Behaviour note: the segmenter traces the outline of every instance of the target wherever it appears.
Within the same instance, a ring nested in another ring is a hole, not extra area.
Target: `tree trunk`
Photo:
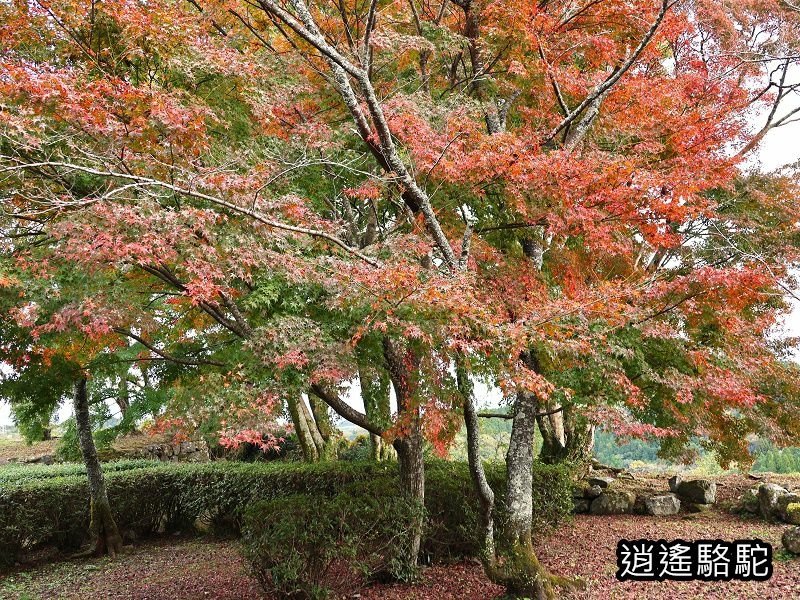
[[[303,403],[303,399],[291,394],[287,397],[287,405],[295,430],[298,440],[306,462],[319,462],[319,452],[312,436],[308,421],[303,407],[299,406]]]
[[[419,365],[419,357],[410,347],[403,350],[387,336],[383,340],[383,349],[389,375],[397,397],[398,409],[398,420],[406,424],[405,435],[397,437],[393,442],[398,458],[401,489],[407,498],[424,506],[425,477],[424,464],[424,438],[422,432],[419,404],[415,401],[414,394]],[[416,565],[420,550],[423,525],[423,516],[422,512],[412,525],[413,531],[412,542],[406,559],[409,565]]]
[[[372,459],[379,462],[384,461],[392,461],[397,460],[397,454],[393,445],[388,443],[380,436],[374,434],[370,434],[369,442],[370,444],[370,455]]]
[[[338,456],[338,441],[341,436],[341,432],[333,426],[327,406],[322,400],[310,392],[308,395],[309,402],[313,418],[309,418],[309,424],[318,431],[321,444],[320,446],[316,436],[314,441],[318,443],[318,449],[321,460],[336,460]]]
[[[543,441],[539,459],[546,463],[571,462],[579,465],[590,461],[594,443],[594,425],[582,415],[574,405],[566,404],[560,407],[551,402],[539,402],[533,397],[529,397],[536,410],[536,420]],[[531,349],[519,357],[528,369],[543,375],[547,373],[547,365],[542,365],[535,350]],[[531,242],[530,238],[526,241]]]
[[[545,463],[572,462],[577,465],[586,463],[591,459],[594,443],[594,426],[588,419],[584,417],[572,406],[564,406],[563,411],[536,417],[543,440],[540,458]],[[547,412],[554,407],[540,408],[540,412]]]
[[[423,439],[420,431],[403,438],[397,438],[393,443],[398,459],[401,490],[406,497],[424,507],[425,489],[425,478],[423,445]],[[420,550],[423,525],[422,516],[412,524],[413,530],[412,540],[406,559],[409,565],[416,565]]]
[[[463,406],[465,426],[467,437],[467,446],[468,460],[472,482],[479,498],[480,514],[480,523],[482,530],[483,545],[481,556],[484,566],[487,571],[496,567],[496,558],[494,534],[494,494],[487,480],[480,456],[479,426],[477,413],[475,408],[473,388],[469,375],[458,358],[456,364],[456,376],[458,388],[463,400]]]
[[[312,413],[304,400],[301,396],[297,401],[297,407],[301,420],[303,421],[316,451],[317,460],[326,460],[328,450],[324,439],[319,429]]]
[[[369,438],[370,450],[370,455],[374,461],[381,461],[382,442],[382,438],[374,434],[370,434]]]
[[[124,418],[125,415],[130,406],[130,402],[129,383],[127,377],[127,372],[120,377],[118,395],[116,399],[116,403],[120,411],[121,418]]]
[[[378,356],[370,356],[370,351],[365,344],[359,344],[356,350],[360,385],[365,412],[369,420],[383,428],[388,427],[391,421],[390,394],[391,381],[388,372],[376,364]],[[378,435],[370,434],[370,448],[372,458],[377,461],[388,460],[394,458],[393,448]]]
[[[107,552],[113,559],[122,549],[122,540],[112,514],[107,494],[103,472],[97,454],[90,423],[86,378],[81,378],[75,383],[74,402],[74,411],[79,442],[87,473],[90,498],[90,548],[81,554],[88,555],[101,555]]]
[[[505,499],[507,518],[499,545],[499,557],[496,565],[487,572],[493,581],[505,585],[509,594],[516,597],[532,598],[538,600],[549,600],[556,597],[553,583],[560,583],[539,562],[533,549],[532,538],[532,484],[533,446],[536,423],[536,401],[532,394],[520,391],[517,398],[511,436],[507,456],[507,491]]]

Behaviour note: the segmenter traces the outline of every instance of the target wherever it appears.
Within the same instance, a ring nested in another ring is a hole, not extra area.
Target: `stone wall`
[[[138,432],[132,432],[116,439],[111,446],[111,455],[107,459],[132,458],[138,458],[171,462],[200,462],[209,460],[207,445],[202,441],[198,440],[174,441],[172,435],[167,433],[153,434]]]
[[[200,442],[188,441],[177,443],[159,443],[146,445],[136,450],[131,457],[174,462],[200,462],[208,460],[208,454],[204,444]]]

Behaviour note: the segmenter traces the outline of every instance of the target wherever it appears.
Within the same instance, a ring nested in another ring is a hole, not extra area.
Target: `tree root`
[[[112,515],[109,502],[96,502],[92,500],[90,504],[90,523],[89,530],[91,538],[88,547],[72,555],[71,558],[85,558],[106,555],[113,559],[122,551],[122,539]]]
[[[580,578],[565,577],[549,573],[547,569],[540,563],[533,550],[531,541],[527,536],[511,544],[508,551],[496,561],[484,565],[487,574],[492,581],[505,587],[510,598],[529,598],[533,600],[556,600],[560,597],[558,590],[570,591],[584,589],[586,585],[585,581]]]

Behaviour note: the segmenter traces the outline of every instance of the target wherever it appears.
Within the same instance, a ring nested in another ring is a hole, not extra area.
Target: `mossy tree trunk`
[[[394,341],[387,336],[383,341],[383,347],[388,373],[396,394],[398,409],[398,419],[403,425],[404,434],[393,441],[393,445],[397,453],[401,488],[404,494],[413,501],[424,507],[425,470],[424,465],[424,441],[419,404],[415,396],[419,366],[419,356],[411,347],[402,348],[400,343]],[[409,565],[416,565],[420,550],[423,526],[423,515],[420,511],[419,516],[412,525],[413,535],[407,559]]]
[[[87,472],[90,501],[90,548],[81,554],[88,555],[101,555],[105,553],[114,558],[122,549],[122,540],[112,514],[105,483],[104,476],[93,439],[89,414],[89,406],[86,379],[82,377],[75,383],[74,398],[74,408],[77,432],[80,446]]]
[[[356,351],[360,387],[365,409],[365,413],[370,421],[379,425],[384,428],[388,427],[391,421],[390,392],[391,381],[387,370],[380,365],[383,358],[376,350],[370,340],[364,340],[357,346]],[[382,437],[375,434],[370,434],[370,453],[372,458],[377,461],[390,460],[395,458],[393,446],[385,442]]]
[[[312,421],[319,436],[314,438],[318,446],[318,450],[321,460],[335,460],[338,456],[338,443],[342,433],[333,425],[327,405],[311,391],[308,395],[311,411]]]
[[[309,421],[306,415],[304,403],[302,398],[291,393],[287,398],[287,406],[305,461],[310,463],[319,461],[320,457],[317,445],[313,439]]]
[[[578,464],[587,462],[591,459],[594,443],[594,425],[573,406],[565,405],[561,411],[553,412],[554,407],[548,406],[540,407],[541,413],[551,413],[537,416],[537,421],[543,440],[540,458],[543,462],[552,463],[567,461]]]
[[[507,489],[504,510],[506,518],[499,530],[494,527],[494,494],[486,478],[479,452],[479,429],[472,388],[466,369],[458,361],[456,371],[458,387],[463,399],[469,463],[472,481],[479,498],[483,544],[482,561],[488,577],[494,582],[505,587],[510,596],[540,600],[549,600],[557,597],[556,590],[557,586],[572,587],[577,582],[550,574],[537,558],[533,546],[533,497],[532,493],[533,445],[536,426],[536,401],[532,394],[520,391],[515,402],[512,432],[506,457],[507,467]]]
[[[505,507],[507,517],[498,546],[499,558],[488,574],[495,581],[505,586],[510,595],[543,600],[556,597],[551,576],[539,562],[533,549],[532,538],[532,479],[534,434],[536,425],[536,400],[530,393],[520,392],[516,400],[512,431],[506,458],[507,466],[507,488]]]

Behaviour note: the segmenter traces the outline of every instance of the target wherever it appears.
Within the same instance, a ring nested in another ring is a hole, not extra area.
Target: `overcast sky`
[[[766,136],[759,151],[753,156],[753,165],[757,164],[762,171],[769,172],[800,161],[800,122],[795,122],[770,132]],[[800,336],[800,305],[792,300],[795,310],[789,315],[783,328],[783,335],[792,336]],[[11,420],[9,406],[0,400],[0,426],[10,424]],[[67,404],[59,412],[58,418],[60,422],[69,417],[72,409]],[[350,392],[350,402],[361,410],[359,394]],[[486,396],[493,398],[498,395],[486,389]]]

